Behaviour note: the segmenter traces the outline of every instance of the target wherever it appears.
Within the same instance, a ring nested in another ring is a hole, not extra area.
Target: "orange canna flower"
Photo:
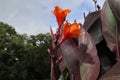
[[[67,15],[67,14],[71,12],[72,11],[68,9],[64,10],[63,10],[57,6],[56,6],[54,11],[52,13],[56,16],[57,22],[59,27],[61,27],[61,26],[63,23]]]
[[[76,23],[76,22],[72,24],[70,24],[67,22],[66,22],[63,29],[62,36],[61,40],[60,40],[59,44],[61,44],[64,40],[75,37],[76,36],[82,36],[82,34],[80,28],[79,29],[80,23]]]

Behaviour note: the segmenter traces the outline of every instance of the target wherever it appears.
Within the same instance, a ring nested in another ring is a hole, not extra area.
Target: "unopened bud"
[[[47,49],[48,54],[51,54],[51,50],[49,49]]]
[[[59,64],[62,60],[63,56],[60,56],[56,62],[56,64]]]

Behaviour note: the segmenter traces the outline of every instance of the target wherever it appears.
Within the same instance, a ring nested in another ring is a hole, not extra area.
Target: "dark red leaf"
[[[92,40],[90,35],[83,29],[82,30],[83,37],[79,37],[78,43],[79,47],[79,51],[80,61],[80,67],[81,79],[84,80],[96,80],[99,74],[100,65],[99,58],[98,57],[96,48],[94,43],[93,40]]]
[[[65,62],[59,66],[63,69],[62,70],[66,69],[64,68],[67,67],[70,74],[71,80],[81,80],[80,77],[79,61],[80,58],[79,57],[79,50],[77,45],[76,45],[74,40],[73,39],[69,39],[64,41],[63,42],[58,49],[58,53],[57,51],[58,55],[61,54],[62,57],[63,55],[63,60],[62,58],[63,61],[61,62]]]
[[[97,52],[95,45],[92,40],[90,35],[84,30],[82,28],[82,32],[83,36],[82,37],[78,37],[78,40],[77,40],[74,38],[65,40],[59,47],[57,53],[58,56],[61,56],[59,55],[63,56],[62,63],[58,66],[60,66],[60,70],[64,71],[62,70],[66,69],[64,68],[67,67],[71,77],[71,79],[77,80],[96,80],[98,76],[99,72],[100,65],[98,57]],[[79,44],[76,44],[77,43]],[[81,76],[81,79],[80,78]]]
[[[86,31],[87,29],[87,31],[92,37],[95,43],[96,44],[97,44],[101,41],[103,40],[101,29],[102,24],[101,23],[100,15],[101,11],[97,11],[89,13],[85,19],[85,21],[83,27]]]
[[[98,80],[120,80],[120,61],[118,62],[106,73]]]
[[[119,39],[120,35],[120,23],[119,25],[120,21],[117,20],[117,18],[112,11],[110,6],[109,5],[108,0],[106,0],[106,1],[101,12],[102,26],[102,32],[107,44],[107,45],[110,49],[110,50],[116,54],[116,59],[120,59],[120,55],[119,57],[120,53],[119,55],[120,45],[119,47],[120,43],[120,37]],[[115,3],[114,1],[118,1],[116,0],[110,0],[110,2],[113,1]],[[116,7],[118,8],[118,6],[113,6]]]

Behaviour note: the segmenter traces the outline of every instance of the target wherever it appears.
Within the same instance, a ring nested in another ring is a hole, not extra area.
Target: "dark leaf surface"
[[[106,73],[99,79],[101,80],[120,80],[120,61],[118,62]]]
[[[70,74],[71,80],[80,80],[80,76],[79,63],[79,50],[76,44],[75,45],[75,41],[73,39],[70,39],[66,40],[62,43],[58,49],[58,56],[60,53],[63,57],[63,61],[61,62],[64,63],[59,66],[63,68],[61,69],[64,70],[66,65],[66,67],[67,67]]]
[[[112,52],[117,53],[117,47],[119,51],[120,49],[120,47],[117,45],[120,45],[120,39],[117,37],[120,37],[120,24],[119,26],[120,21],[117,20],[117,18],[112,11],[109,5],[108,1],[106,1],[101,12],[102,26],[102,32],[105,39],[108,47],[109,47]],[[110,0],[110,2],[113,1],[118,1],[116,0]],[[118,7],[117,5],[116,7]]]
[[[79,37],[79,39],[78,43],[79,49],[80,53],[79,51],[80,59],[80,71],[82,80],[96,80],[98,76],[99,72],[100,65],[99,60],[97,53],[97,52],[94,42],[93,44],[93,40],[92,40],[90,35],[83,29],[82,28],[83,37]]]
[[[102,27],[100,16],[101,10],[99,11],[91,12],[90,15],[89,13],[85,19],[85,21],[83,27],[86,31],[87,29],[87,31],[92,37],[96,45],[97,44],[101,41],[102,41],[103,37],[102,38],[101,25]]]
[[[59,56],[62,55],[63,57],[63,59],[61,63],[60,64],[60,69],[62,70],[66,69],[64,68],[67,67],[69,72],[70,72],[71,79],[74,78],[76,80],[80,80],[80,76],[81,78],[81,80],[96,80],[98,76],[99,72],[99,69],[100,65],[98,57],[96,48],[92,40],[90,35],[84,30],[82,28],[82,32],[83,36],[82,37],[78,37],[78,39],[73,39],[75,38],[71,39],[65,40],[60,46],[58,49],[58,52],[57,52]]]

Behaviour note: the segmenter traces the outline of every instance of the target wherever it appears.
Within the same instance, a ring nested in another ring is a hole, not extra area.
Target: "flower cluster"
[[[81,24],[76,22],[76,21],[73,23],[72,24],[67,21],[66,22],[66,18],[67,14],[71,12],[72,11],[68,9],[62,10],[60,7],[56,6],[54,10],[54,11],[51,12],[55,15],[58,25],[58,29],[57,27],[56,32],[54,35],[52,28],[50,26],[50,32],[53,39],[52,48],[52,50],[48,49],[47,50],[47,51],[51,57],[51,80],[58,80],[58,72],[57,67],[58,69],[58,65],[63,59],[63,55],[61,55],[57,56],[56,54],[59,47],[62,43],[64,41],[68,39],[73,38],[76,36],[82,36],[81,30],[79,26],[81,26]]]
[[[81,23],[77,23],[77,22],[72,23],[72,24],[67,21],[65,21],[67,14],[71,12],[72,11],[68,9],[62,10],[60,7],[56,6],[54,10],[54,11],[51,12],[55,15],[58,25],[58,27],[55,34],[54,35],[51,28],[51,33],[53,38],[55,41],[55,43],[57,39],[58,41],[58,39],[61,35],[61,38],[58,43],[59,46],[64,40],[75,37],[76,36],[82,36],[81,31],[79,26],[81,26]]]
[[[56,53],[55,55],[57,49],[62,43],[64,41],[68,39],[73,38],[76,36],[82,36],[81,30],[79,26],[81,26],[81,23],[77,23],[76,21],[73,23],[72,24],[67,21],[66,22],[66,18],[67,14],[71,12],[72,11],[68,9],[62,10],[60,7],[56,6],[53,12],[52,10],[52,12],[55,16],[58,24],[58,28],[56,29],[56,33],[53,33],[53,31],[51,27],[50,28],[50,32],[53,39],[52,50],[49,49],[47,50],[51,57],[53,61],[53,63],[56,62],[56,64],[59,64],[61,61],[63,57],[64,56],[59,56],[59,57],[56,61],[55,59],[56,55],[55,57]]]

